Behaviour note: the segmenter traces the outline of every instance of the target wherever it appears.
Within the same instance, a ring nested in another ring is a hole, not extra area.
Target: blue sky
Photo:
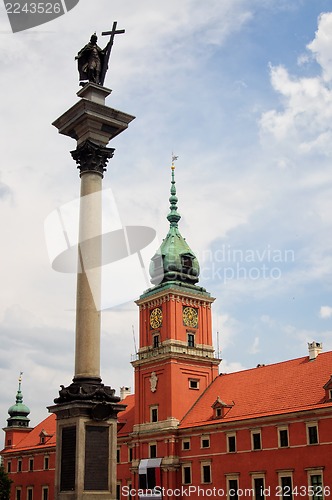
[[[0,374],[3,382],[0,403],[3,426],[16,392],[19,371],[24,371],[23,392],[34,424],[47,414],[46,406],[51,404],[61,384],[69,384],[73,374],[75,315],[75,275],[53,272],[48,258],[44,234],[44,222],[50,212],[79,196],[79,178],[69,151],[75,148],[75,141],[59,135],[51,123],[77,101],[78,77],[74,56],[92,35],[111,28],[114,19],[127,32],[115,41],[106,85],[114,90],[106,103],[136,116],[129,129],[113,141],[116,151],[104,180],[104,188],[112,188],[123,224],[155,227],[160,241],[166,234],[172,150],[178,155],[176,174],[182,234],[199,257],[202,271],[201,283],[216,299],[213,310],[214,338],[218,329],[222,359],[222,373],[307,355],[307,341],[322,341],[326,351],[332,348],[331,250],[332,246],[332,141],[332,17],[329,1],[221,0],[171,0],[162,4],[149,0],[116,0],[82,0],[69,13],[43,26],[12,35],[4,7],[0,4],[0,44],[7,57],[2,60],[0,110],[2,138],[2,158],[0,172],[0,203],[1,207]],[[138,337],[138,309],[133,300],[103,313],[102,334],[102,374],[104,382],[118,389],[122,385],[134,386],[129,356],[134,352],[132,325]]]

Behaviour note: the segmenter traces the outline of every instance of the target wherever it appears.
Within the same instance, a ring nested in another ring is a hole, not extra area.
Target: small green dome
[[[27,427],[30,420],[27,418],[30,413],[30,409],[23,403],[23,395],[21,391],[21,375],[19,381],[19,385],[18,390],[16,396],[16,403],[8,409],[9,418],[7,419],[8,427]]]
[[[170,228],[168,233],[155,255],[152,257],[149,270],[151,278],[151,282],[155,285],[171,281],[176,281],[184,283],[197,284],[200,270],[198,261],[195,255],[181,234],[178,228],[178,223],[181,217],[177,210],[177,200],[174,175],[174,165],[172,165],[171,195],[169,199],[170,203],[170,212],[167,217],[170,224]]]

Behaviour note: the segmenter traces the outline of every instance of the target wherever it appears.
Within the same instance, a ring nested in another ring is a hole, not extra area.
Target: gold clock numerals
[[[155,329],[160,327],[162,324],[163,314],[162,316],[162,311],[160,308],[156,308],[152,310],[150,314],[150,324],[151,328]]]
[[[184,307],[183,312],[183,322],[185,326],[192,327],[197,327],[198,323],[198,310],[194,308],[190,307]]]

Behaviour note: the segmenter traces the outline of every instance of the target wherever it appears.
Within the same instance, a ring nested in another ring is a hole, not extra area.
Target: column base
[[[120,397],[115,395],[115,390],[110,387],[104,385],[99,377],[74,377],[73,382],[67,388],[63,385],[60,386],[59,397],[54,399],[54,403],[61,404],[76,401],[87,401],[102,402],[117,403],[120,401]]]

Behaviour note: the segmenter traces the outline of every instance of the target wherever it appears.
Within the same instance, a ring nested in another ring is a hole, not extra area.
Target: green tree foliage
[[[10,498],[10,487],[12,482],[9,478],[8,474],[4,470],[3,466],[0,466],[0,500],[9,500]]]

